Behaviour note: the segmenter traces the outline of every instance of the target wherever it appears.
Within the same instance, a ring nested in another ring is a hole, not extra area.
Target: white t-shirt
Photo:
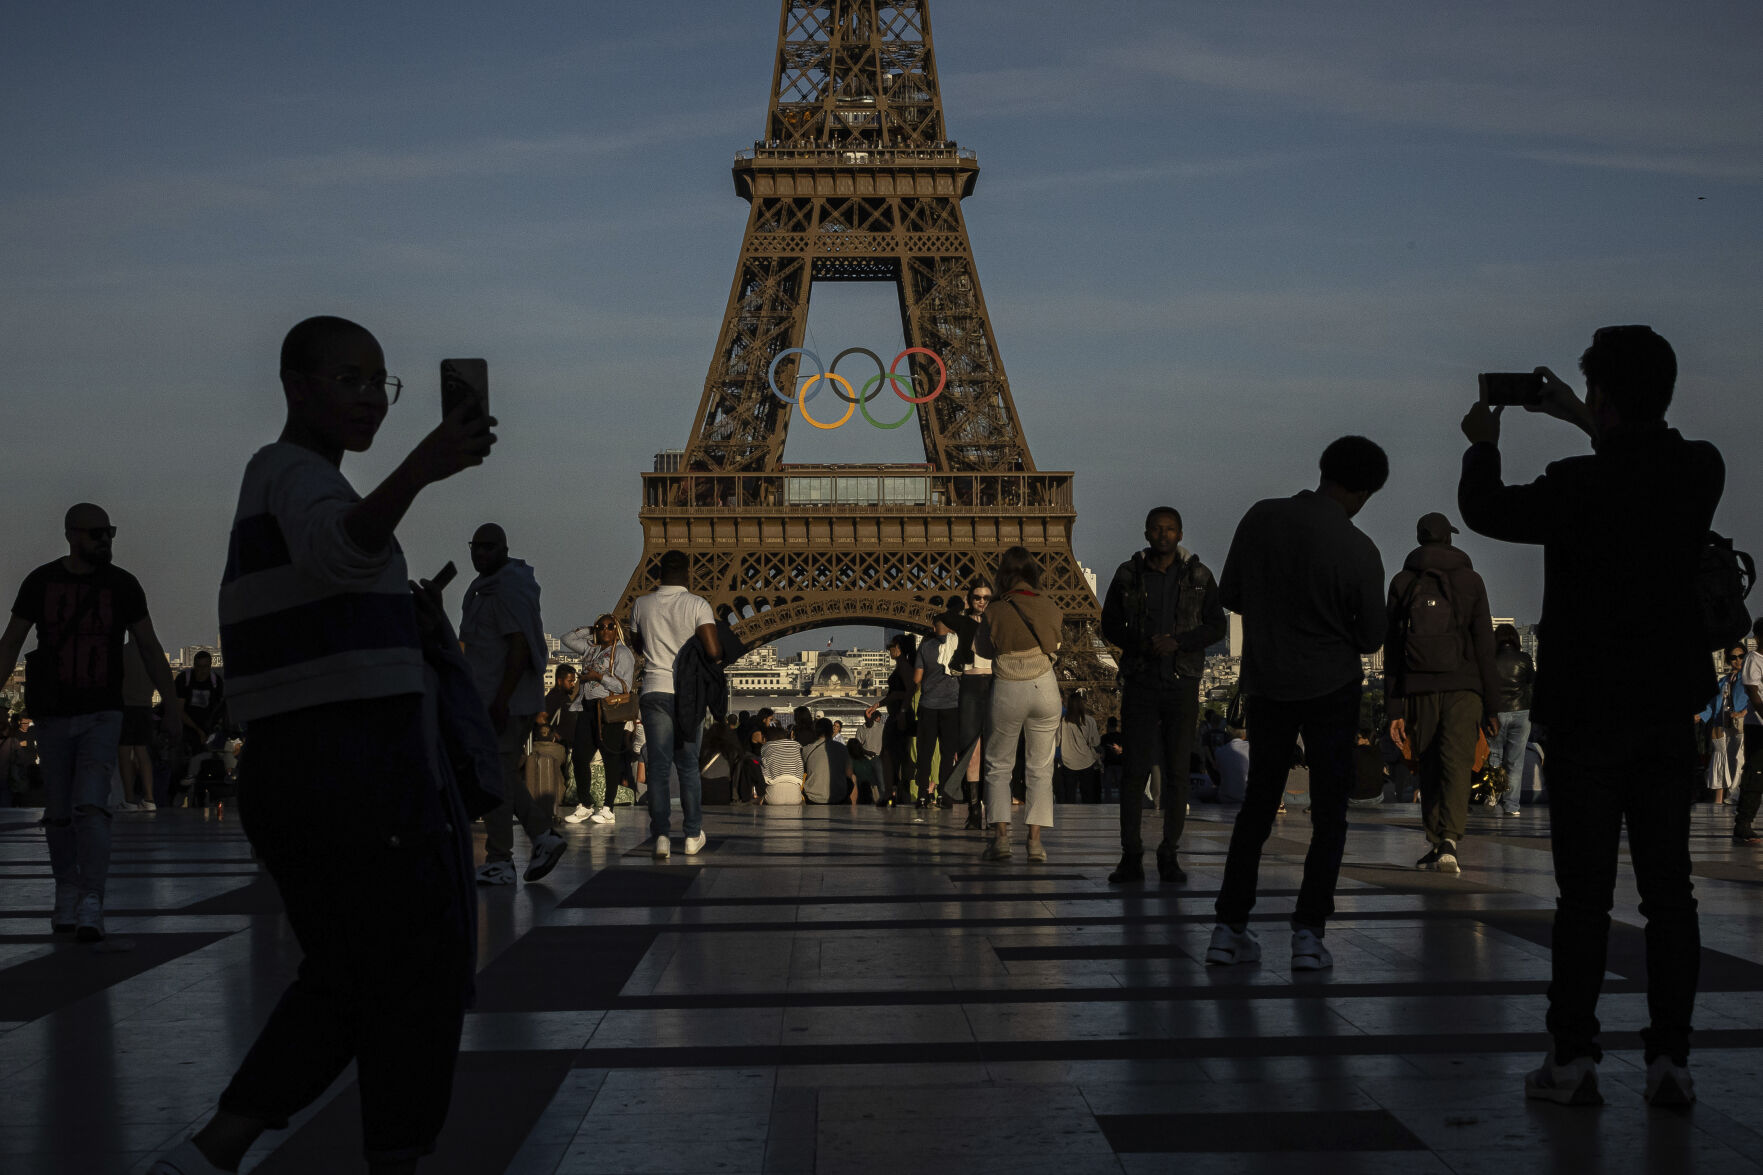
[[[1741,668],[1741,685],[1748,687],[1754,687],[1763,692],[1763,651],[1751,651],[1746,655]],[[1755,703],[1748,705],[1745,722],[1747,726],[1763,726],[1763,714],[1759,714],[1759,708]]]
[[[633,605],[630,626],[631,633],[641,637],[646,663],[641,689],[645,693],[670,694],[674,692],[673,666],[679,651],[701,625],[714,623],[715,619],[708,601],[677,585],[662,585],[651,593],[638,598]]]

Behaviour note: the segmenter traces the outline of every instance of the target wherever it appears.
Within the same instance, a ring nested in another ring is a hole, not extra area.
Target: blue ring
[[[775,372],[777,367],[784,359],[793,354],[799,354],[813,359],[818,373],[822,376],[826,375],[825,366],[819,356],[805,348],[793,347],[780,352],[773,360],[768,369],[768,382],[775,396],[788,406],[795,406],[796,396],[785,396],[777,386],[775,380]],[[816,386],[804,399],[804,403],[811,400],[820,393],[820,387]],[[823,378],[816,383],[823,384],[829,382]],[[801,379],[801,374],[798,370],[797,379]]]

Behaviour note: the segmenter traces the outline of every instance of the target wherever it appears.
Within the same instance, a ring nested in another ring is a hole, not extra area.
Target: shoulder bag
[[[622,687],[620,692],[612,692],[597,700],[600,718],[603,725],[620,725],[639,719],[639,703],[636,693],[630,689],[629,684],[610,674],[611,668],[616,665],[616,653],[619,646],[615,644],[611,648],[608,664],[607,676]]]

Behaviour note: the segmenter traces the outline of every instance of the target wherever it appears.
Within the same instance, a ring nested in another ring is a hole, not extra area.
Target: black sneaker
[[[1145,874],[1139,853],[1125,853],[1115,870],[1108,875],[1109,884],[1127,884],[1145,881]]]
[[[1754,846],[1763,843],[1763,838],[1760,838],[1753,830],[1739,830],[1735,829],[1732,838],[1734,845]]]
[[[1430,870],[1435,868],[1441,855],[1440,848],[1434,847],[1415,863],[1417,869]]]
[[[1179,866],[1175,848],[1166,841],[1160,844],[1157,851],[1157,865],[1160,879],[1163,883],[1182,884],[1188,880],[1186,872]]]
[[[985,826],[980,811],[979,805],[969,805],[969,810],[964,827],[967,830],[984,830]]]

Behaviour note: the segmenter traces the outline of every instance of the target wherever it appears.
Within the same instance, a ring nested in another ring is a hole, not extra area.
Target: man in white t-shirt
[[[1748,704],[1744,728],[1744,743],[1745,763],[1741,777],[1733,838],[1735,842],[1747,845],[1757,845],[1763,842],[1753,827],[1753,821],[1763,800],[1763,618],[1759,618],[1753,627],[1754,647],[1745,657],[1741,669],[1740,684],[1748,693]]]
[[[685,741],[676,747],[674,664],[682,647],[696,635],[713,661],[722,655],[710,603],[687,589],[690,564],[685,553],[675,550],[664,553],[659,564],[660,586],[634,603],[629,626],[632,646],[646,658],[641,688],[640,710],[647,735],[645,759],[655,859],[665,859],[670,855],[671,807],[670,776],[678,772],[686,854],[697,854],[707,842],[701,828],[701,781],[698,764],[701,714],[689,720]]]

